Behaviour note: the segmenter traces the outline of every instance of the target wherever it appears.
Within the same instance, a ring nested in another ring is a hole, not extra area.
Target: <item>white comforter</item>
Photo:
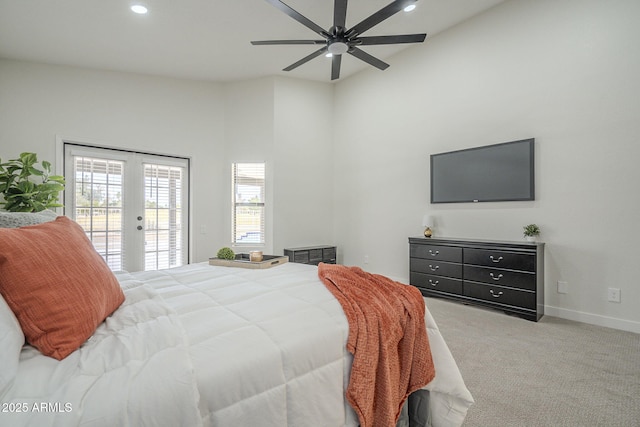
[[[60,362],[42,355],[27,345],[23,351],[17,379],[2,403],[9,411],[0,413],[0,425],[69,426],[358,426],[357,418],[343,397],[349,375],[351,357],[345,347],[349,327],[340,305],[320,281],[315,266],[288,263],[266,270],[253,270],[195,264],[169,270],[119,275],[127,300],[79,350]],[[428,387],[430,391],[430,416],[434,426],[459,426],[472,400],[455,363],[431,316],[427,314],[426,320],[437,376]]]

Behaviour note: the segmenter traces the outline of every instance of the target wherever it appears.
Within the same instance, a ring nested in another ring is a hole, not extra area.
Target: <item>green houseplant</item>
[[[222,247],[217,253],[217,258],[222,259],[230,260],[234,260],[235,258],[235,254],[233,250],[231,248],[227,247]]]
[[[533,241],[540,233],[540,229],[538,225],[534,224],[530,224],[523,227],[523,233],[526,239],[530,241]]]
[[[9,160],[3,163],[0,158],[0,193],[4,199],[0,204],[5,210],[13,212],[39,212],[49,208],[62,206],[58,201],[59,193],[64,190],[65,181],[63,176],[51,175],[51,162],[41,161],[41,169],[37,167],[38,161],[36,153],[25,152],[20,154],[19,158]]]

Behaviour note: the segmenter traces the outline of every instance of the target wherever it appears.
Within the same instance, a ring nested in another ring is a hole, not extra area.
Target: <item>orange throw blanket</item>
[[[415,287],[395,282],[384,276],[368,273],[359,268],[321,263],[318,268],[318,276],[341,304],[349,323],[347,350],[353,354],[353,362],[346,396],[348,401],[358,415],[361,427],[390,427],[395,426],[403,404],[410,393],[425,386],[435,377],[435,373],[425,325],[425,305],[420,291]]]

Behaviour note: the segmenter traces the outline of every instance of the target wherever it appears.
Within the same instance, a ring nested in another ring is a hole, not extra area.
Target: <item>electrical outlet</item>
[[[364,257],[364,263],[367,264],[369,263],[369,257],[370,256],[366,255]]]
[[[557,284],[557,292],[561,294],[567,294],[568,292],[568,282],[564,281],[558,281]]]
[[[608,300],[609,302],[613,302],[620,303],[621,301],[621,292],[619,288],[608,288]]]

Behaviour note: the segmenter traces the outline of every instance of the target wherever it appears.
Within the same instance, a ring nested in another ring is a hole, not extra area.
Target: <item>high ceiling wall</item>
[[[390,68],[382,73],[372,70],[340,82],[335,89],[335,236],[346,264],[355,264],[404,280],[408,279],[408,236],[421,235],[421,219],[427,212],[436,218],[436,236],[513,240],[522,240],[522,225],[537,223],[542,229],[541,239],[546,243],[546,313],[640,332],[640,267],[634,229],[640,214],[640,198],[636,189],[640,174],[636,159],[640,158],[640,82],[640,50],[636,49],[637,29],[633,17],[640,16],[640,2],[630,0],[607,2],[592,0],[531,1],[517,0],[505,3],[394,57]],[[536,137],[536,201],[528,202],[430,205],[429,200],[429,154],[527,138]],[[607,302],[607,287],[621,288],[622,303]],[[557,293],[557,281],[568,281],[569,294]]]

